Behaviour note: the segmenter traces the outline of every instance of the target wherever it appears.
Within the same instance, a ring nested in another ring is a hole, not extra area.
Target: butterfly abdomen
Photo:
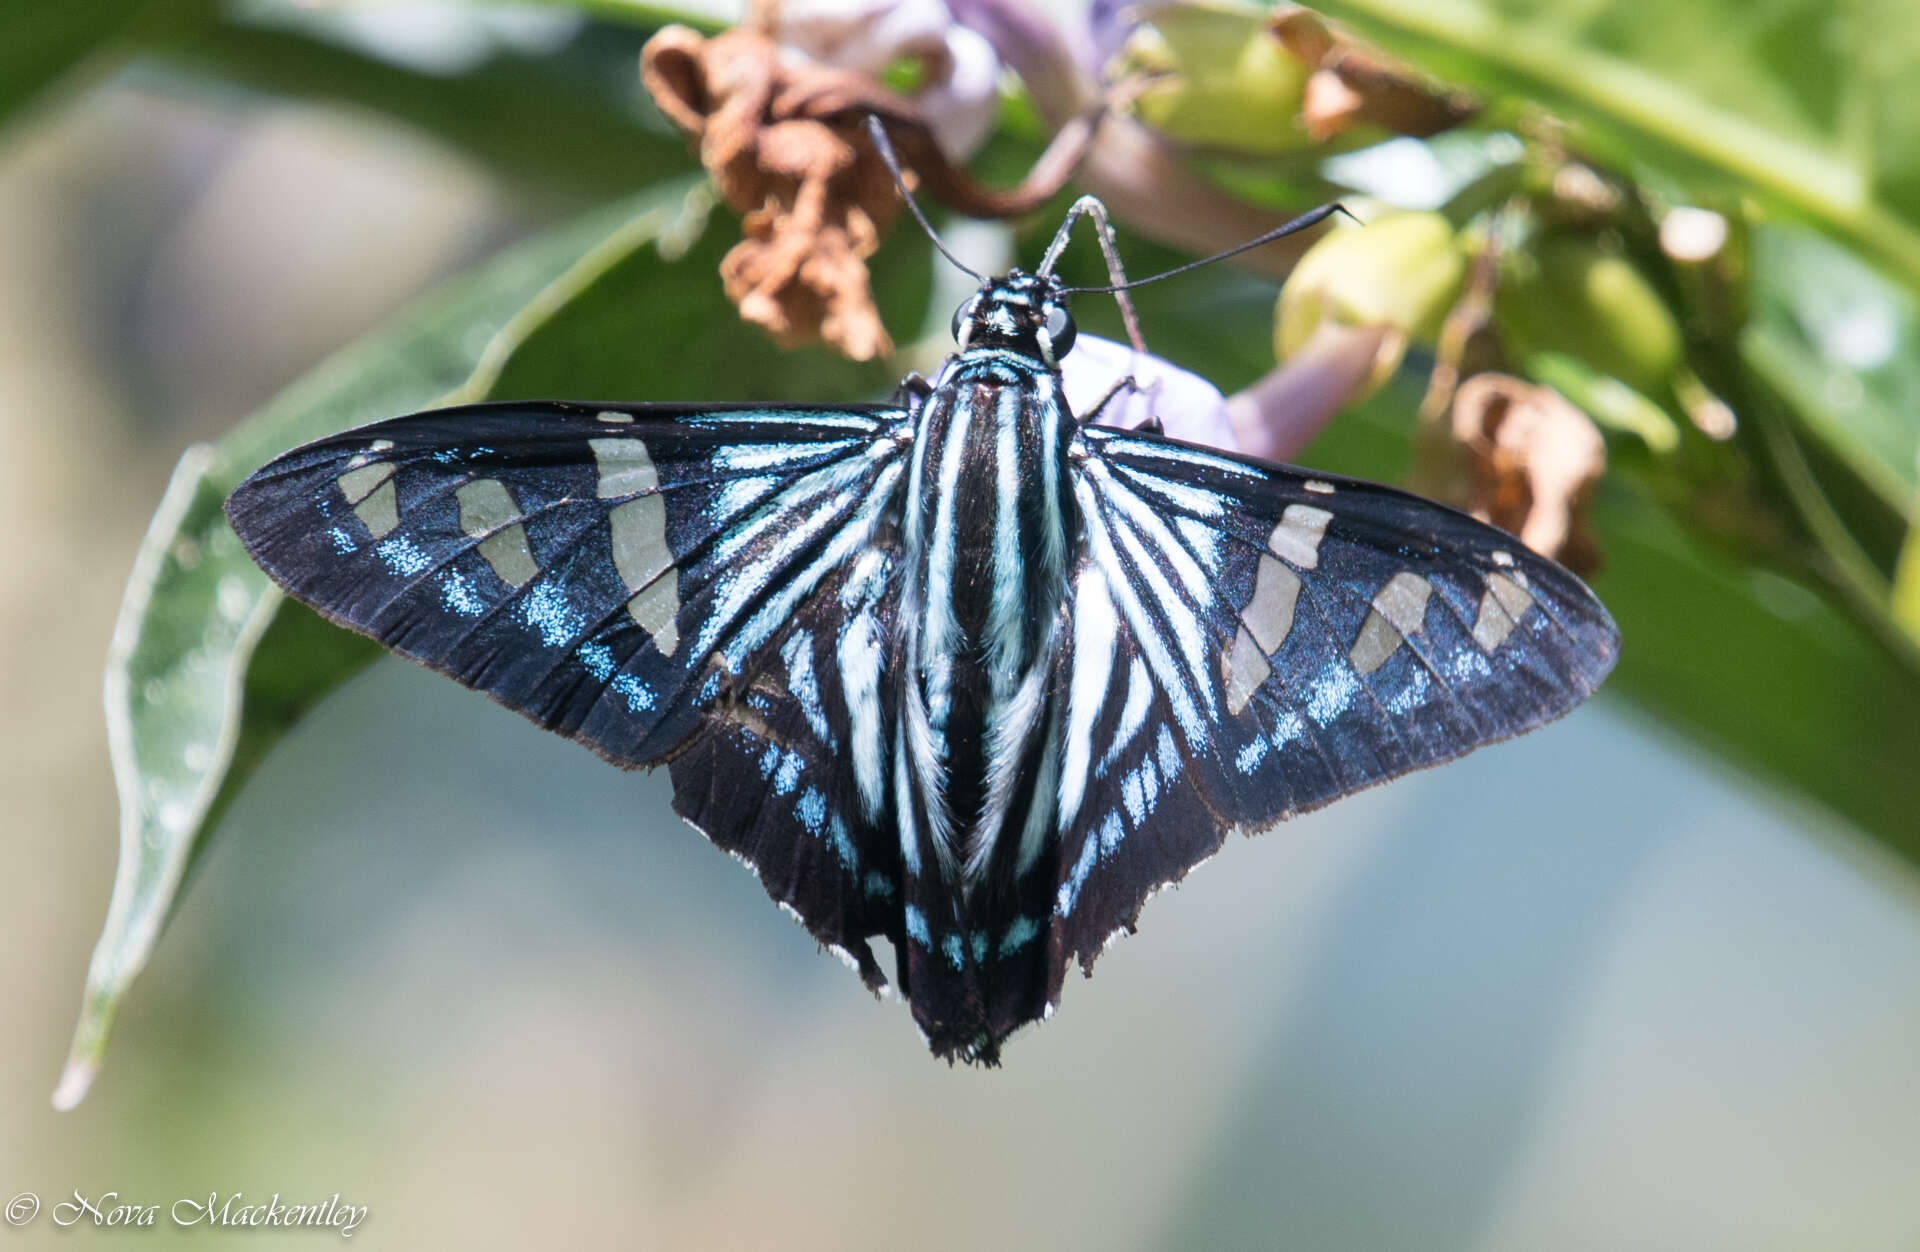
[[[962,979],[972,1008],[948,1014],[963,1035],[966,1018],[985,1015],[981,978],[990,978],[1012,917],[1007,908],[1015,879],[1040,867],[1053,823],[1053,790],[1035,785],[1052,745],[1053,694],[1050,689],[1074,523],[1065,458],[1071,421],[1054,375],[1001,352],[975,352],[956,357],[919,413],[905,504],[899,682],[902,835],[919,843],[918,883],[909,883],[907,897],[918,900],[932,962],[921,978]]]

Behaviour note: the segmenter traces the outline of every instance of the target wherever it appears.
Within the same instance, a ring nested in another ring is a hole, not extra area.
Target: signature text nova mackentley
[[[142,1205],[124,1201],[116,1191],[89,1198],[76,1188],[71,1201],[54,1205],[52,1215],[57,1225],[155,1226],[162,1212],[177,1226],[322,1228],[337,1230],[341,1236],[350,1238],[368,1215],[368,1206],[343,1203],[338,1192],[318,1203],[287,1204],[276,1191],[270,1198],[250,1202],[243,1193],[209,1193],[205,1201],[190,1197],[177,1199],[163,1210],[161,1205]]]

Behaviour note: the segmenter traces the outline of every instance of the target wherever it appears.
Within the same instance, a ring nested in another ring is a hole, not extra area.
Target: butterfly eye
[[[1054,358],[1058,360],[1069,352],[1077,334],[1077,327],[1064,306],[1055,305],[1048,308],[1046,316],[1046,328]]]
[[[981,297],[976,293],[961,303],[954,312],[950,328],[951,337],[964,348],[965,345],[965,329],[970,321],[973,312]]]

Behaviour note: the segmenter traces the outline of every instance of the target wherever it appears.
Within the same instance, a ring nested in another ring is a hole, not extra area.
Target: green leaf
[[[1432,72],[1511,105],[1542,104],[1576,126],[1578,143],[1627,170],[1646,160],[1708,187],[1754,195],[1852,245],[1912,286],[1920,287],[1920,112],[1911,106],[1911,67],[1920,61],[1920,24],[1895,0],[1786,0],[1756,7],[1745,0],[1567,5],[1556,0],[1321,0],[1316,6]]]
[[[617,78],[598,63],[583,65],[566,53],[542,57],[499,52],[471,70],[443,75],[421,74],[303,34],[222,20],[193,26],[173,24],[136,28],[128,47],[190,74],[277,95],[348,104],[374,110],[384,118],[420,128],[529,185],[578,197],[606,198],[659,179],[663,173],[695,168],[685,144],[644,97],[633,62],[623,55]],[[610,77],[622,90],[601,89]]]
[[[625,257],[702,224],[707,203],[703,188],[690,204],[685,182],[600,212],[505,253],[434,295],[392,325],[328,361],[216,446],[197,445],[183,456],[136,559],[107,663],[106,705],[121,813],[121,855],[108,916],[90,964],[81,1017],[54,1103],[69,1108],[83,1097],[101,1060],[114,1012],[151,950],[216,820],[254,764],[302,711],[379,651],[372,643],[336,630],[280,594],[248,559],[221,512],[226,492],[268,457],[297,444],[362,422],[430,405],[445,396],[472,399],[488,393],[502,366],[547,316]]]
[[[1897,563],[1891,598],[1891,615],[1896,626],[1903,630],[1916,646],[1920,648],[1920,522],[1909,528]]]
[[[1898,519],[1902,519],[1920,491],[1920,313],[1913,295],[1884,279],[1843,250],[1806,230],[1766,227],[1754,232],[1753,308],[1739,347],[1745,364],[1788,400],[1805,432]]]

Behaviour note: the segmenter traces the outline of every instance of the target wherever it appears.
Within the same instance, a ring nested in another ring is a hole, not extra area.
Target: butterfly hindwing
[[[825,576],[741,683],[702,712],[699,726],[670,762],[677,811],[726,850],[752,865],[771,898],[796,913],[816,939],[844,954],[871,989],[887,982],[866,942],[878,933],[901,945],[899,838],[890,804],[870,802],[860,768],[847,768],[856,756],[888,741],[892,718],[890,690],[881,680],[894,608],[893,570],[898,553],[883,535],[856,558]]]
[[[227,513],[252,556],[289,592],[345,626],[368,634],[627,766],[661,759],[691,733],[702,707],[751,671],[755,659],[824,575],[854,554],[877,525],[899,476],[894,410],[537,403],[480,405],[396,419],[310,444],[269,464],[233,492]]]
[[[1255,832],[1359,789],[1540,726],[1584,699],[1612,667],[1618,636],[1603,607],[1577,579],[1492,526],[1391,488],[1223,455],[1160,439],[1084,428],[1075,485],[1087,538],[1073,584],[1073,636],[1055,685],[1070,694],[1063,738],[1054,997],[1066,962],[1090,963],[1114,931],[1131,928],[1146,897],[1213,853],[1232,829]]]

